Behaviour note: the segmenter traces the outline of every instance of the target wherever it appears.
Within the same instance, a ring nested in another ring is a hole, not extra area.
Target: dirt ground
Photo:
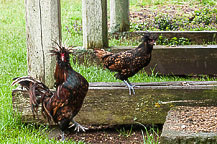
[[[146,131],[144,127],[143,126],[133,125],[119,125],[117,126],[100,126],[96,127],[96,126],[89,127],[89,129],[85,132],[76,132],[75,133],[74,128],[69,129],[66,133],[65,131],[65,136],[66,140],[69,139],[78,142],[82,142],[94,144],[102,143],[111,144],[139,144],[144,143],[143,136],[146,137]],[[50,138],[54,138],[60,140],[61,138],[61,132],[56,126],[49,135]],[[162,128],[162,125],[157,125],[153,128],[157,131],[157,129],[159,130],[158,134],[159,136]],[[149,131],[150,136],[151,136],[155,135],[155,139],[157,139],[157,135],[152,133],[153,132]],[[146,126],[147,130],[150,130],[153,126],[148,125]]]

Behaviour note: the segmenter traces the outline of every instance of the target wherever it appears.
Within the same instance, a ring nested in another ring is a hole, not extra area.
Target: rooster
[[[151,59],[151,55],[153,48],[153,46],[158,37],[157,35],[148,33],[143,36],[142,41],[142,42],[137,48],[123,52],[116,53],[114,54],[110,52],[108,52],[102,49],[100,50],[95,50],[94,52],[99,59],[103,62],[105,68],[109,69],[111,71],[117,72],[115,75],[116,78],[123,81],[125,83],[129,90],[129,95],[131,95],[131,93],[135,94],[134,85],[132,85],[128,79],[128,78],[133,76],[140,70],[149,64]]]
[[[62,140],[64,140],[64,131],[68,128],[75,126],[75,130],[79,132],[80,130],[84,131],[88,128],[82,126],[73,119],[77,114],[82,106],[83,102],[88,90],[89,84],[85,78],[80,74],[73,70],[70,64],[70,50],[64,47],[58,46],[60,47],[55,49],[51,50],[52,55],[55,55],[57,60],[55,73],[54,75],[56,82],[56,91],[52,92],[46,85],[39,81],[32,78],[33,77],[27,76],[14,79],[12,85],[19,84],[23,87],[26,88],[29,94],[32,111],[34,116],[35,112],[37,115],[37,109],[41,103],[42,109],[42,115],[48,120],[49,124],[51,120],[58,124],[62,132]],[[74,123],[70,126],[70,122]]]

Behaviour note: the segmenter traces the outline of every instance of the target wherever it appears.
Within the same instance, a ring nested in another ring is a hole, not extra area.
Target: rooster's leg
[[[64,131],[62,131],[62,137],[61,141],[64,141],[65,140]]]
[[[135,85],[133,85],[129,82],[128,78],[127,80],[123,80],[123,81],[127,86],[129,90],[129,95],[131,95],[131,89],[133,93],[134,96],[135,94],[135,90],[134,89]]]
[[[76,121],[72,120],[73,124],[68,128],[70,128],[74,126],[75,126],[75,131],[79,132],[81,129],[84,133],[88,128],[84,127],[78,123]]]

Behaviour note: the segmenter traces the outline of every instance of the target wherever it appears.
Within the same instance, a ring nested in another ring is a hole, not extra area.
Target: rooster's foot
[[[85,127],[76,122],[77,121],[72,120],[73,124],[68,128],[70,128],[74,126],[75,126],[75,129],[74,130],[78,132],[81,130],[84,132],[89,129]]]
[[[62,136],[61,141],[63,141],[65,140],[64,132],[62,132],[62,134],[61,138]]]
[[[130,96],[132,92],[133,94],[134,96],[135,94],[135,90],[134,89],[135,85],[133,85],[128,81],[130,80],[124,80],[124,82],[127,86],[129,90],[129,94]]]
[[[134,89],[135,85],[131,86],[128,87],[129,91],[129,94],[130,96],[132,91],[133,95],[135,95],[135,90]]]

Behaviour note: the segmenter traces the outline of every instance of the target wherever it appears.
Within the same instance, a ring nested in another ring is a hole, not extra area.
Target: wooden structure
[[[88,48],[97,48],[108,47],[107,28],[107,0],[86,0],[82,0],[82,13],[83,31],[83,47],[87,49]]]
[[[129,16],[129,0],[110,0],[110,32],[112,33],[117,32],[121,32],[128,31],[130,27]]]
[[[56,47],[56,46],[55,42],[60,43],[61,41],[61,31],[60,8],[60,0],[27,0],[25,1],[26,11],[26,26],[27,40],[28,70],[28,74],[38,79],[43,82],[49,87],[53,87],[54,83],[54,79],[53,74],[55,66],[55,57],[51,57],[49,53],[49,51],[52,47]]]
[[[207,106],[216,105],[217,97],[216,98],[217,92],[217,81],[207,82],[196,82],[188,81],[186,82],[164,82],[142,83],[136,83],[136,85],[140,86],[135,89],[137,95],[129,96],[128,90],[123,83],[90,83],[90,87],[82,108],[78,115],[75,117],[78,122],[82,124],[91,125],[105,125],[130,124],[134,124],[138,122],[145,124],[163,124],[165,121],[167,113],[171,107],[182,105],[189,106]],[[40,115],[39,119],[34,119],[32,114],[27,93],[19,89],[13,90],[13,105],[14,109],[21,113],[24,122],[44,122]]]

